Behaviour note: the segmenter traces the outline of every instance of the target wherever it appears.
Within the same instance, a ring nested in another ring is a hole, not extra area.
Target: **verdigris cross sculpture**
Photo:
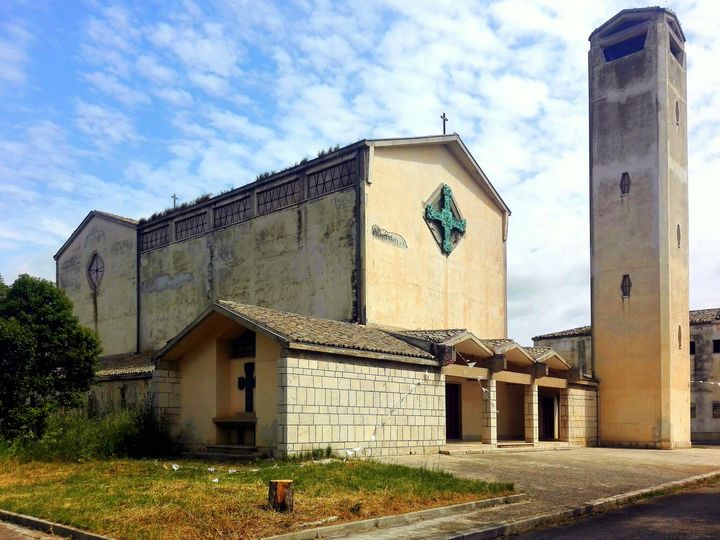
[[[452,241],[452,232],[457,230],[460,234],[464,234],[466,229],[466,220],[456,218],[452,210],[453,200],[452,190],[447,184],[443,184],[442,189],[442,195],[440,203],[440,208],[436,209],[432,204],[427,204],[425,208],[425,216],[427,220],[437,221],[442,229],[442,236],[441,249],[446,254],[450,254],[454,248]]]

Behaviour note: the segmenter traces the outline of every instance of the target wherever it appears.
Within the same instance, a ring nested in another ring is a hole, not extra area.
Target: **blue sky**
[[[265,170],[284,167],[325,147],[366,138],[438,134],[442,111],[450,117],[449,130],[458,132],[513,211],[508,247],[510,336],[525,342],[535,334],[589,323],[589,273],[587,155],[587,37],[594,28],[628,4],[614,1],[503,0],[478,2],[374,0],[353,3],[306,0],[262,2],[220,0],[201,2],[38,2],[6,0],[0,4],[0,273],[7,283],[23,272],[54,279],[53,254],[91,208],[139,218],[172,204],[170,196],[177,192],[181,201],[244,184]],[[717,239],[720,157],[720,3],[710,0],[672,2],[687,36],[689,99],[691,308],[720,306],[720,243]]]

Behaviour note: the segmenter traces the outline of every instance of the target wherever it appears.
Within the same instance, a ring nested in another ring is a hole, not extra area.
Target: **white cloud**
[[[360,9],[351,3],[311,0],[257,3],[250,0],[216,0],[211,7],[189,1],[155,12],[141,8],[95,8],[85,25],[79,69],[99,91],[117,98],[111,109],[85,94],[70,96],[76,105],[64,120],[39,123],[34,118],[18,126],[19,137],[0,137],[0,209],[22,204],[73,227],[94,206],[139,217],[170,203],[169,195],[176,191],[185,199],[252,180],[259,171],[281,168],[328,145],[370,137],[434,134],[441,131],[440,113],[450,116],[449,130],[458,132],[513,211],[508,247],[510,335],[526,343],[535,334],[589,323],[587,37],[594,28],[625,6],[622,2],[559,2],[555,0],[487,0],[479,2],[448,0],[367,0]],[[720,168],[720,38],[717,34],[720,2],[685,0],[675,6],[687,36],[690,143],[691,265],[691,303],[695,308],[720,304],[720,289],[714,285],[720,266],[713,216],[720,195],[714,175]],[[5,80],[22,81],[29,63],[27,41],[12,40],[21,47],[10,52]],[[103,150],[89,154],[80,150],[87,135]],[[38,226],[25,235],[36,240],[50,233]],[[154,140],[154,145],[137,145],[139,140]],[[0,273],[13,273],[3,261]],[[48,226],[63,231],[59,222]]]
[[[27,48],[32,40],[32,36],[21,23],[6,23],[0,26],[0,89],[6,85],[17,85],[26,81],[26,65],[29,60],[27,52]]]
[[[141,54],[136,60],[136,67],[139,73],[145,77],[156,83],[164,85],[172,84],[176,81],[177,77],[176,73],[166,65],[161,64],[157,57],[147,54]]]
[[[116,110],[85,102],[80,100],[76,106],[76,112],[75,125],[79,131],[88,136],[96,146],[105,146],[109,143],[115,144],[134,141],[140,139],[134,128],[133,122],[130,117]]]
[[[185,108],[192,106],[194,102],[192,95],[187,91],[181,89],[167,88],[158,88],[153,90],[154,95],[165,101],[171,105],[176,107]]]
[[[101,92],[105,93],[124,104],[131,107],[140,104],[145,104],[151,101],[145,93],[135,90],[120,82],[115,76],[101,72],[96,71],[89,73],[83,75],[84,79]]]

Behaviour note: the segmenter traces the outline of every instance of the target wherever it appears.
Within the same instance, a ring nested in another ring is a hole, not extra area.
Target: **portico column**
[[[534,381],[529,385],[525,386],[524,399],[525,438],[525,441],[529,443],[537,443],[539,439],[539,423],[538,400],[538,386]]]
[[[560,441],[569,442],[570,422],[570,408],[569,404],[570,400],[569,389],[565,388],[560,390],[559,395],[559,432],[558,437]]]
[[[483,443],[497,445],[497,422],[496,393],[496,381],[492,379],[481,382],[484,389],[483,396],[481,418],[481,439]]]

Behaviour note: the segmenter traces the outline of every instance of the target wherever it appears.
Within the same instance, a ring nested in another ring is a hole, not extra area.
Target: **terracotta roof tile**
[[[567,337],[572,337],[591,336],[591,326],[588,325],[557,332],[536,336],[532,338],[534,340],[556,338]]]
[[[435,359],[432,355],[397,338],[380,329],[352,323],[323,319],[225,300],[218,300],[219,305],[249,320],[278,334],[289,342],[295,342],[394,355],[427,359]]]
[[[715,308],[711,309],[695,310],[690,311],[690,325],[709,323],[720,322],[720,308]]]
[[[108,377],[125,375],[150,374],[155,370],[155,364],[153,360],[154,353],[150,352],[138,354],[133,353],[110,355],[100,358],[98,364],[98,368],[96,372],[96,377]]]
[[[138,221],[124,216],[119,215],[104,211],[97,210],[93,210],[94,213],[102,215],[122,221],[123,221],[129,224],[136,225],[138,224]]]
[[[464,329],[437,329],[435,330],[404,330],[397,332],[400,334],[434,343],[442,343],[467,331]]]
[[[553,351],[553,349],[549,347],[541,347],[523,346],[523,349],[529,353],[534,360],[537,360],[542,357]]]
[[[508,345],[515,345],[515,342],[511,339],[479,339],[482,343],[496,354],[500,354],[501,353],[508,348]]]
[[[713,309],[693,310],[689,312],[690,325],[714,323],[720,323],[720,308],[711,308]],[[591,336],[591,326],[584,326],[552,333],[545,334],[533,337],[533,340],[550,339],[554,338],[571,337]]]

